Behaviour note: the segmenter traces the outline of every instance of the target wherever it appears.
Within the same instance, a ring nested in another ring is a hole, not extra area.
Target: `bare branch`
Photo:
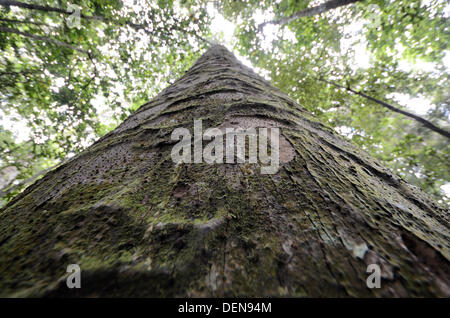
[[[40,22],[31,21],[27,20],[22,20],[10,19],[6,19],[0,18],[0,22],[14,23],[21,24],[31,24],[39,26],[45,26],[50,27],[50,25]]]
[[[31,183],[41,176],[67,162],[68,162],[69,159],[64,159],[59,163],[53,166],[43,170],[28,178],[21,181],[17,184],[11,186],[11,183],[9,184],[5,187],[1,189],[0,190],[0,198],[2,198],[6,196],[16,190],[21,188],[21,187]]]
[[[74,12],[63,9],[48,6],[44,6],[35,4],[31,4],[17,1],[5,0],[0,0],[0,5],[5,7],[14,6],[25,9],[38,10],[38,11],[51,12],[61,13],[66,15],[70,15]],[[102,16],[98,16],[94,15],[92,16],[88,16],[81,14],[80,13],[80,17],[85,19],[94,20],[98,20],[102,21],[106,19]]]
[[[46,12],[54,12],[69,15],[73,14],[73,12],[64,9],[47,6],[38,5],[21,2],[17,1],[7,0],[0,0],[0,5],[5,7],[14,6],[19,7],[25,9],[36,10]],[[116,25],[121,26],[127,25],[136,31],[142,30],[149,34],[153,33],[147,29],[149,25],[143,24],[137,24],[130,21],[126,21],[122,22],[121,21],[117,21],[100,16],[95,15],[89,16],[84,15],[80,13],[80,17],[85,19],[101,21],[107,23],[111,23]],[[213,44],[211,42],[195,33],[193,34],[197,39],[211,45]],[[187,33],[185,30],[180,29],[178,30]]]
[[[358,95],[374,102],[390,110],[401,114],[413,119],[429,129],[436,132],[441,135],[445,137],[450,138],[450,132],[447,131],[441,128],[436,126],[432,123],[424,118],[409,112],[403,110],[393,106],[383,101],[382,101],[358,91],[353,90],[348,86],[346,87],[336,83],[326,80],[322,78],[316,78],[319,80],[339,88],[344,89],[354,94]]]
[[[281,18],[278,20],[274,20],[265,22],[259,25],[258,28],[261,32],[265,25],[269,24],[282,25],[289,23],[292,21],[302,17],[308,17],[320,14],[336,8],[357,2],[361,1],[363,0],[330,0],[320,5],[302,10],[295,13],[287,17]]]

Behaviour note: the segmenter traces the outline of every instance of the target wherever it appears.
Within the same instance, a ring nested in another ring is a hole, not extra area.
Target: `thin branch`
[[[289,23],[292,21],[302,17],[308,17],[320,14],[336,8],[357,2],[362,1],[363,0],[330,0],[320,5],[302,10],[295,13],[287,17],[281,18],[277,20],[268,21],[263,23],[258,26],[258,28],[261,32],[265,25],[269,24],[282,25]]]
[[[199,40],[211,46],[212,46],[215,44],[210,41],[202,37],[195,32],[193,32],[194,37],[195,37]],[[191,34],[183,30],[179,30],[182,32],[183,32],[187,34]]]
[[[28,178],[19,182],[18,184],[11,186],[9,185],[1,189],[0,190],[0,198],[2,198],[16,190],[23,186],[28,184],[36,180],[37,178],[69,161],[69,159],[66,159],[53,166],[43,170]]]
[[[441,128],[436,126],[432,123],[424,118],[409,112],[403,110],[393,106],[383,101],[377,99],[373,97],[367,95],[359,91],[355,91],[348,86],[346,87],[336,83],[326,80],[322,78],[318,78],[316,79],[339,88],[344,89],[354,94],[358,95],[378,104],[390,110],[401,114],[413,119],[429,129],[432,130],[445,137],[450,138],[450,132],[447,131]]]
[[[18,75],[24,75],[36,73],[40,73],[43,71],[39,70],[24,70],[20,71],[0,72],[0,76]]]
[[[14,6],[24,9],[36,10],[46,12],[53,12],[60,13],[66,15],[71,15],[75,12],[59,8],[32,4],[17,1],[5,0],[0,0],[0,5],[5,7]],[[127,21],[122,23],[120,22],[105,18],[106,17],[95,15],[85,15],[80,12],[80,18],[88,20],[93,20],[105,22],[109,22],[118,25],[127,25],[137,30],[145,27],[144,26]]]
[[[21,2],[17,1],[7,0],[0,0],[0,5],[5,7],[14,6],[19,7],[25,9],[36,10],[46,12],[55,12],[67,15],[73,14],[73,11],[68,11],[64,9],[47,6],[38,5]],[[153,33],[147,29],[148,25],[144,24],[137,24],[130,21],[121,22],[106,18],[102,16],[93,15],[91,16],[87,16],[80,13],[80,18],[91,20],[95,20],[114,24],[120,26],[126,25],[130,27],[136,31],[142,30],[149,34]],[[214,45],[210,41],[202,37],[195,33],[193,34],[197,39],[206,43],[210,45]],[[186,34],[190,34],[182,29],[178,29]]]
[[[39,26],[44,26],[51,27],[51,26],[45,23],[32,21],[26,20],[7,19],[6,19],[0,18],[0,22],[12,23],[23,24],[31,24]]]
[[[86,50],[79,48],[73,46],[67,43],[57,40],[42,36],[36,35],[29,33],[6,27],[0,26],[0,32],[11,33],[24,36],[25,37],[30,38],[37,41],[43,41],[51,43],[56,45],[83,53],[89,56],[90,58],[90,52]]]
[[[44,6],[35,4],[31,4],[17,1],[5,0],[0,0],[0,5],[5,7],[14,6],[21,8],[41,11],[48,12],[52,12],[61,13],[67,15],[72,15],[74,11],[68,11],[64,9],[47,6]],[[80,13],[80,17],[85,19],[94,20],[98,20],[102,21],[106,19],[105,18],[101,16],[91,15],[93,16],[88,16],[81,14]]]
[[[190,32],[186,31],[185,29],[178,26],[178,21],[175,17],[175,21],[176,23],[173,28],[174,28],[174,30],[181,32],[187,35],[192,35],[199,40],[209,45],[209,46],[213,46],[215,44],[213,43],[207,39],[204,38],[195,32],[196,31]],[[145,32],[149,32],[148,31],[144,29]]]

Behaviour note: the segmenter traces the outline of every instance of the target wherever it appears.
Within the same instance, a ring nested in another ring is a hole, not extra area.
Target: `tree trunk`
[[[313,7],[307,8],[303,10],[296,12],[291,15],[287,17],[281,18],[277,20],[268,21],[261,24],[257,27],[261,30],[265,25],[270,24],[283,25],[291,22],[299,18],[306,17],[310,17],[316,15],[344,6],[355,3],[355,2],[359,2],[362,0],[331,0]]]
[[[47,174],[28,188],[0,211],[0,295],[5,296],[334,296],[340,297],[449,296],[449,224],[448,211],[440,207],[422,192],[391,173],[368,155],[323,125],[303,108],[239,62],[223,46],[214,46],[198,60],[186,74],[133,114],[118,127],[68,162]],[[211,127],[278,127],[280,131],[280,168],[276,174],[261,174],[259,163],[223,164],[191,163],[175,164],[170,156],[175,142],[170,139],[174,128],[184,127],[192,131],[193,121],[202,118],[204,129]],[[66,287],[66,269],[69,264],[79,264],[81,271],[81,289]],[[381,270],[381,288],[368,288],[369,264],[377,264]]]

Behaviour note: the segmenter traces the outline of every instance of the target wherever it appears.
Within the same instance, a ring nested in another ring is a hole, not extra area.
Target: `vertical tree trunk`
[[[419,190],[407,184],[369,156],[320,123],[303,108],[239,62],[223,46],[214,46],[198,60],[186,74],[123,122],[120,126],[87,149],[28,188],[0,212],[0,295],[6,296],[339,296],[449,296],[449,214]],[[203,119],[203,129],[211,127],[278,127],[280,131],[280,168],[276,174],[261,174],[259,164],[173,164],[171,133],[175,128],[184,127],[192,130],[194,119]],[[66,288],[66,266],[79,263],[81,270],[81,289]],[[381,288],[367,288],[367,269],[369,264],[377,264],[381,270]]]

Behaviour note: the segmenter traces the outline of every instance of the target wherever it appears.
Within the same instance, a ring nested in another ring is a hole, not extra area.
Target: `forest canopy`
[[[147,102],[184,73],[201,54],[214,43],[224,44],[244,62],[327,124],[379,160],[404,179],[422,189],[442,204],[450,203],[450,104],[449,70],[450,66],[449,30],[450,4],[445,0],[407,1],[370,1],[342,0],[300,1],[296,0],[248,1],[135,1],[131,0],[15,1],[0,0],[0,207],[47,171],[64,162],[113,129],[141,105]]]

